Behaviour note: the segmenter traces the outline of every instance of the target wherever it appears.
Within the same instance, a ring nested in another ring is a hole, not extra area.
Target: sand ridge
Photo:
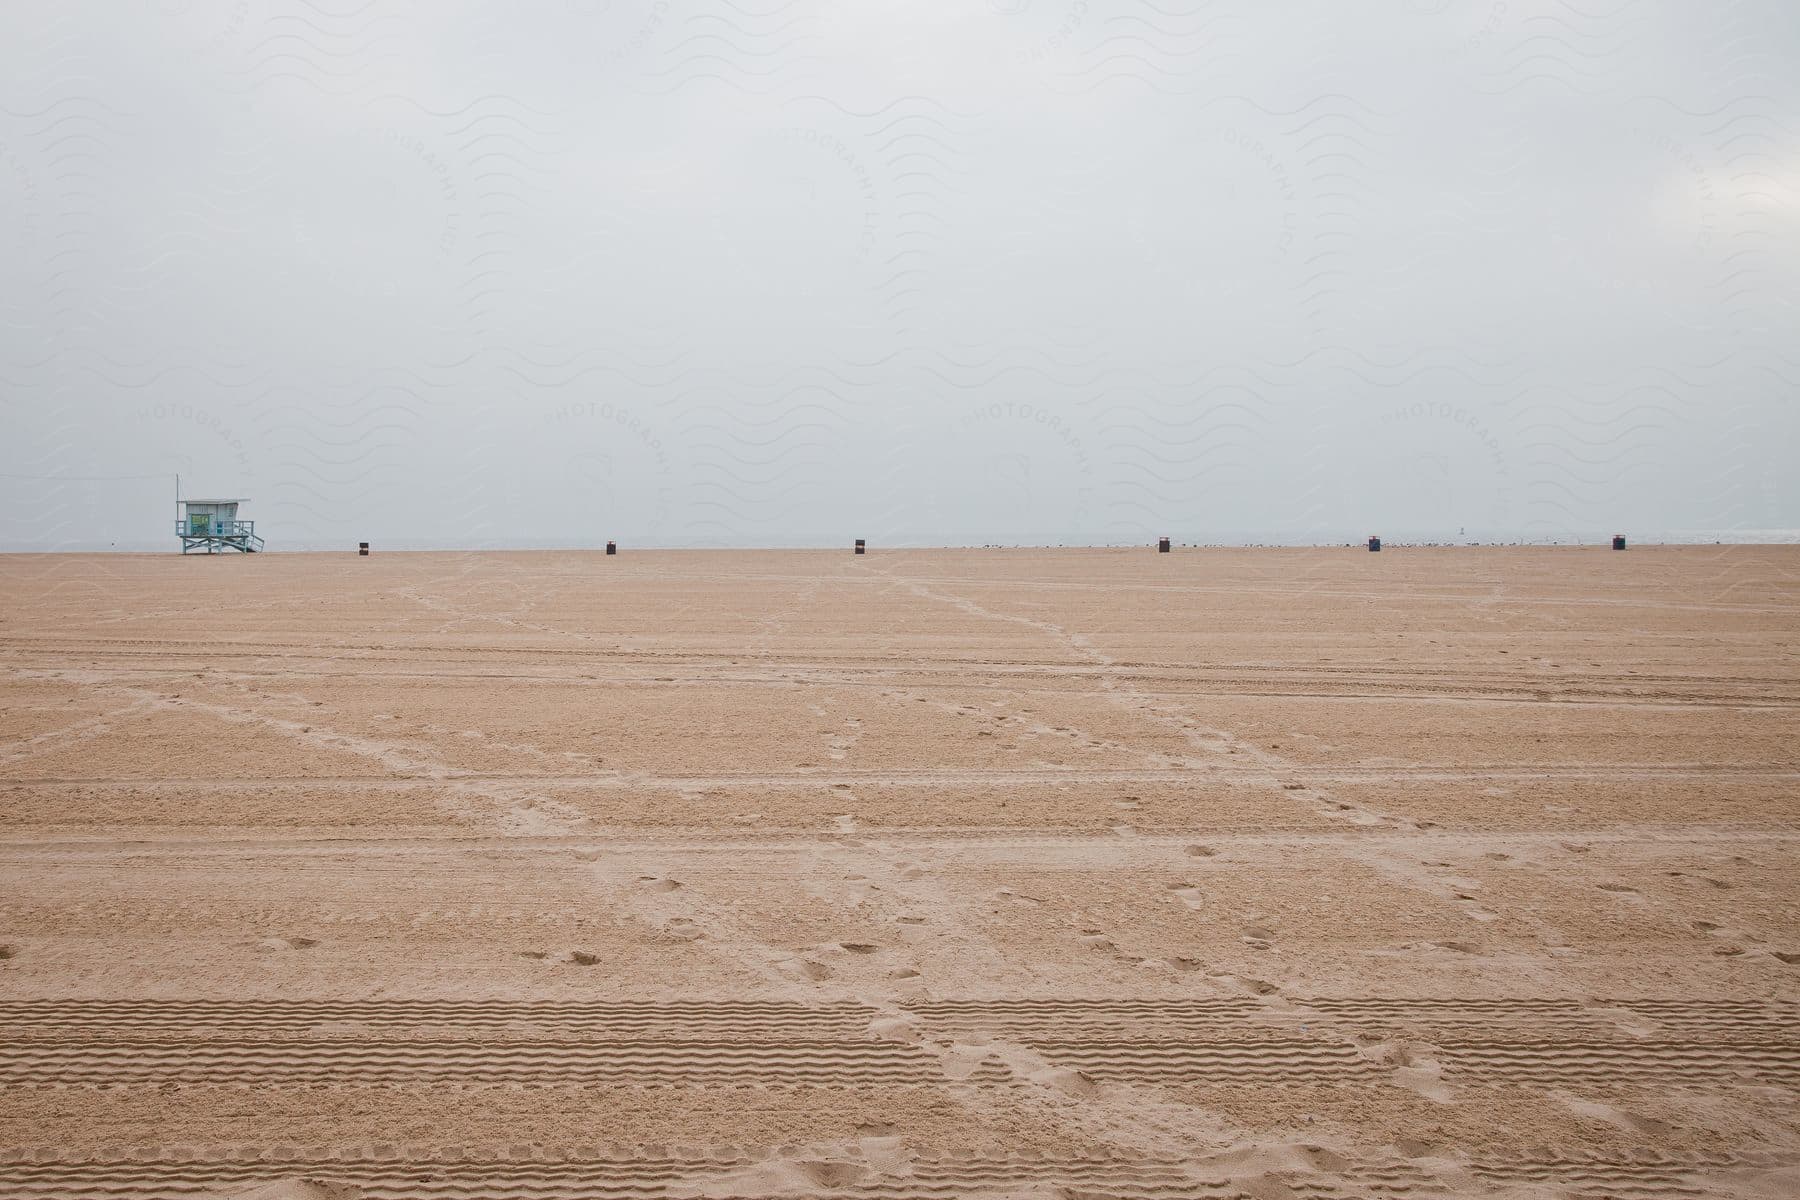
[[[1780,1196],[1800,1190],[1800,931],[1794,918],[1800,550],[1642,547],[1624,554],[1573,549],[1085,551],[662,552],[0,558],[0,1192],[8,1196],[1246,1196]]]

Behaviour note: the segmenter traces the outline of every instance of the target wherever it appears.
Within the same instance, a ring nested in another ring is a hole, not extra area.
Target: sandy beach
[[[1800,1194],[1800,548],[1111,550],[649,552],[596,553],[0,557],[0,1196],[609,1197],[770,1195],[1060,1197],[1780,1197]]]

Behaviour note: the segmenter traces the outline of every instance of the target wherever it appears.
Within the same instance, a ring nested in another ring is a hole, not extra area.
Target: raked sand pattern
[[[517,1198],[726,1197],[1770,1197],[1800,1195],[1800,549],[1770,548],[1005,551],[637,552],[0,559],[0,1194],[6,1197]]]

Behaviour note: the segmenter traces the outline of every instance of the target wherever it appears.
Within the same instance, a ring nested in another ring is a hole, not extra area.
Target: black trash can
[[[1170,538],[1166,537],[1159,538],[1157,549],[1159,553],[1169,553],[1171,548]]]
[[[1615,534],[1612,539],[1612,549],[1616,551],[1621,551],[1626,549],[1627,544],[1626,537],[1621,534]]]
[[[370,544],[366,542],[360,542],[358,552],[359,556],[368,556],[370,552]]]
[[[1371,536],[1368,540],[1368,548],[1370,552],[1379,552],[1383,548],[1380,536]]]
[[[854,554],[861,555],[865,553],[865,539],[860,538],[855,540],[854,547]]]

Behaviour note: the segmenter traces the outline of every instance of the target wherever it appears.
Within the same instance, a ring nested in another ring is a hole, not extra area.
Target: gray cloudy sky
[[[271,548],[426,545],[911,543],[1350,540],[1378,530],[1392,537],[1766,536],[1800,526],[1800,7],[1787,0],[1228,2],[1181,0],[698,0],[146,0],[8,0],[0,10],[0,545],[13,549],[170,548],[174,474],[190,495],[242,494]]]

